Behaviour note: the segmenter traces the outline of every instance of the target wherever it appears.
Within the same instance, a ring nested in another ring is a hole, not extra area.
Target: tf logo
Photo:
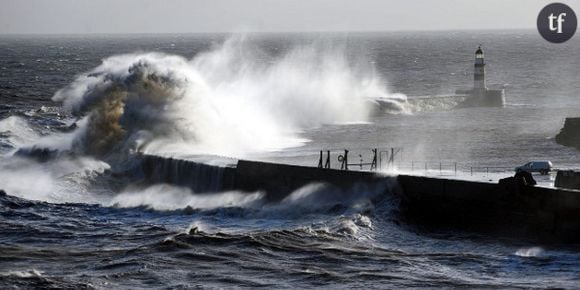
[[[559,3],[552,3],[543,8],[540,12],[537,19],[537,27],[541,36],[548,41],[554,43],[562,43],[573,37],[577,27],[577,20],[576,15],[572,9],[565,4]]]

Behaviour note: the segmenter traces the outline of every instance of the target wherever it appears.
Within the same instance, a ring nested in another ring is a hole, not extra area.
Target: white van
[[[533,161],[525,164],[521,166],[515,168],[515,172],[522,171],[526,171],[531,173],[534,172],[539,172],[543,175],[545,175],[549,173],[552,169],[552,163],[549,161]]]

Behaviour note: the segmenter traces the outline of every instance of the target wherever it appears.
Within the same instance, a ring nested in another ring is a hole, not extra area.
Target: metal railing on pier
[[[355,151],[358,155],[354,155],[352,151],[346,149],[340,150],[321,150],[319,153],[318,167],[330,169],[372,171],[423,173],[428,174],[451,175],[465,174],[474,175],[486,175],[502,173],[511,174],[514,172],[514,167],[501,166],[486,164],[463,163],[451,161],[417,161],[413,160],[409,161],[402,160],[402,149],[395,147],[379,149],[378,148]],[[356,156],[354,163],[352,156]]]
[[[342,150],[321,150],[319,157],[318,167],[321,168],[331,169],[332,168],[333,153],[338,162],[340,170],[348,170],[354,166],[358,167],[359,170],[381,171],[390,168],[394,168],[395,161],[395,157],[401,152],[401,148],[392,147],[387,149],[381,149],[377,148],[364,150],[370,153],[370,161],[364,161],[363,153],[358,154],[358,162],[349,162],[349,154],[351,151],[346,149]]]
[[[395,168],[399,171],[434,173],[438,173],[441,175],[457,175],[458,173],[474,175],[505,173],[514,173],[514,167],[480,164],[463,163],[447,161],[446,162],[440,161],[403,161],[395,163]]]

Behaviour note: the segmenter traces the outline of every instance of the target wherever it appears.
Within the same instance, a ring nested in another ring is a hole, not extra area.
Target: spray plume
[[[136,150],[158,154],[168,153],[215,154],[239,157],[250,152],[279,149],[300,145],[303,141],[296,132],[323,124],[366,121],[377,100],[388,100],[393,103],[405,103],[399,94],[391,98],[382,80],[368,70],[362,70],[347,60],[343,51],[312,46],[298,46],[279,56],[264,59],[263,53],[249,46],[244,38],[234,37],[215,49],[199,54],[190,60],[177,56],[155,53],[129,54],[110,57],[90,72],[80,75],[73,83],[57,92],[52,100],[61,102],[76,115],[82,118],[73,149],[89,155],[106,156],[114,152]]]

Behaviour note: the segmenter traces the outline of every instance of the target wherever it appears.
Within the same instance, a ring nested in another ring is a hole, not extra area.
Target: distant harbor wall
[[[566,118],[564,125],[560,132],[556,135],[555,140],[558,144],[560,144],[564,146],[573,147],[580,150],[580,118]]]
[[[466,97],[464,101],[457,106],[461,107],[503,107],[505,104],[505,89],[496,90],[492,90],[488,89],[480,90],[470,89],[468,90],[457,90],[455,94],[466,95]]]

